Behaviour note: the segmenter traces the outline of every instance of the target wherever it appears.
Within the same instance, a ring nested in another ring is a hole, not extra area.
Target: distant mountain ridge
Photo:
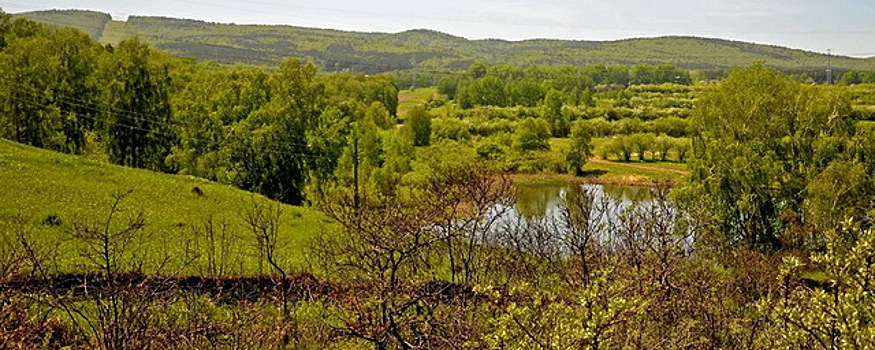
[[[109,14],[80,10],[52,10],[17,14],[37,21],[81,29],[104,43],[114,44],[128,37],[138,36],[145,41],[177,55],[231,64],[236,63],[264,65],[276,65],[285,57],[293,56],[309,58],[328,71],[349,71],[371,73],[405,70],[442,71],[464,69],[477,60],[492,64],[534,65],[649,64],[669,64],[688,69],[719,70],[748,65],[760,60],[771,66],[790,72],[807,72],[811,75],[825,75],[828,55],[789,48],[720,39],[678,36],[626,39],[614,41],[581,41],[546,39],[511,41],[496,39],[471,40],[432,30],[418,29],[395,33],[367,33],[277,25],[238,25],[162,17],[132,16],[126,21],[110,21]],[[866,59],[832,56],[833,73],[839,74],[847,69],[875,71],[875,57]]]

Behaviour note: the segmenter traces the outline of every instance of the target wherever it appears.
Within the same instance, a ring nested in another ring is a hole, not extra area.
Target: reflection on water
[[[603,249],[640,249],[644,247],[664,247],[671,245],[688,249],[692,245],[694,233],[688,225],[679,225],[680,214],[668,197],[668,187],[636,187],[554,182],[552,183],[522,184],[517,186],[516,203],[511,207],[496,205],[487,216],[491,228],[476,238],[482,242],[537,254],[546,257],[556,257],[594,249],[597,245]]]
[[[577,184],[557,181],[558,182],[522,184],[516,184],[516,201],[514,209],[516,214],[527,220],[532,220],[545,218],[557,210],[566,196],[578,196],[584,189],[596,192],[597,197],[606,196],[623,208],[631,204],[649,201],[651,197],[650,189],[646,187],[620,186],[612,185],[586,184]]]

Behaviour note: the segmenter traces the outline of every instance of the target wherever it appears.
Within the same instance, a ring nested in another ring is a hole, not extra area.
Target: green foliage
[[[861,218],[866,217],[867,211],[872,209],[870,204],[872,196],[875,195],[875,187],[871,182],[871,178],[864,165],[856,162],[838,160],[832,162],[820,173],[813,177],[806,187],[808,195],[803,204],[803,210],[819,230],[827,230],[841,226],[844,218]]]
[[[786,257],[780,269],[782,281],[801,280],[806,270],[819,271],[823,276],[820,281],[822,287],[808,288],[797,286],[785,291],[781,296],[772,297],[759,303],[759,309],[771,322],[758,340],[764,347],[783,348],[816,347],[826,349],[863,349],[871,345],[875,339],[875,326],[872,322],[875,315],[871,306],[875,301],[873,290],[875,283],[875,272],[872,268],[871,259],[875,252],[875,231],[856,228],[846,224],[844,229],[834,232],[826,232],[826,251],[810,256],[810,265],[795,257]]]
[[[875,83],[875,72],[865,71],[849,70],[842,75],[837,82],[839,84],[846,85],[869,84]]]
[[[637,133],[629,136],[628,142],[630,142],[633,149],[637,154],[640,161],[644,161],[646,153],[654,146],[656,139],[653,134],[645,133]]]
[[[663,83],[690,84],[691,80],[688,72],[669,65],[660,65],[656,66],[642,65],[636,65],[630,68],[630,84],[658,84]]]
[[[503,156],[506,152],[505,147],[498,143],[490,140],[480,143],[476,148],[476,152],[479,158],[487,160],[494,160],[498,159]]]
[[[241,124],[234,136],[234,143],[230,159],[237,175],[232,181],[241,188],[264,194],[268,197],[292,204],[300,204],[304,201],[303,192],[308,173],[306,134],[309,129],[315,127],[314,123],[319,115],[319,106],[316,99],[320,92],[320,87],[315,80],[317,69],[311,64],[306,64],[294,59],[288,59],[280,68],[279,72],[271,77],[268,82],[271,87],[273,98]]]
[[[186,83],[171,97],[174,108],[173,119],[178,142],[172,149],[166,161],[170,168],[182,174],[187,174],[225,183],[229,182],[234,173],[229,157],[230,149],[225,142],[235,139],[226,130],[241,123],[270,100],[270,89],[267,72],[256,70],[235,69],[224,71],[195,70],[182,79]],[[334,135],[325,135],[325,142],[331,142],[338,139]]]
[[[390,129],[395,127],[396,124],[394,116],[393,118],[381,102],[373,102],[367,109],[365,112],[365,119],[371,120],[380,128],[385,130]]]
[[[391,117],[397,116],[399,101],[398,94],[399,90],[391,76],[383,74],[375,75],[340,73],[338,74],[320,75],[318,79],[324,89],[318,98],[323,99],[325,104],[332,105],[337,105],[345,103],[351,100],[360,101],[374,108],[372,103],[380,103]],[[384,117],[387,119],[378,121],[378,125],[385,126],[396,124],[392,118]]]
[[[0,79],[10,84],[8,89],[0,89],[0,106],[3,112],[0,118],[0,136],[35,146],[70,152],[81,152],[84,146],[86,132],[94,130],[100,109],[97,105],[98,94],[96,81],[97,61],[102,49],[83,34],[70,29],[57,30],[37,25],[26,20],[16,20],[8,25],[9,35],[4,41],[7,45],[0,54]]]
[[[375,192],[384,195],[392,195],[401,182],[404,176],[413,170],[412,163],[415,158],[415,152],[412,133],[402,129],[402,130],[385,131],[382,137],[383,141],[383,161],[380,168],[374,170],[371,175],[370,182]]]
[[[635,150],[635,144],[630,136],[625,135],[616,137],[607,145],[609,152],[615,154],[618,159],[627,162],[631,161],[631,157]]]
[[[406,118],[405,123],[412,133],[415,146],[426,146],[431,143],[432,125],[432,117],[426,109],[420,106],[410,109]]]
[[[507,106],[508,102],[507,95],[503,81],[497,77],[491,76],[487,76],[483,78],[471,81],[466,81],[462,86],[458,87],[456,92],[459,103],[463,108],[469,108],[475,106]]]
[[[540,118],[527,118],[519,122],[514,133],[513,144],[514,149],[521,152],[540,150],[548,150],[550,146],[548,141],[551,135],[549,123],[545,120]]]
[[[432,120],[432,133],[435,139],[442,139],[459,141],[463,140],[467,140],[471,138],[471,135],[469,131],[469,123],[460,119],[450,118],[436,118]]]
[[[575,124],[583,123],[591,132],[593,137],[602,137],[614,134],[613,133],[612,126],[606,119],[602,118],[592,118],[594,119],[580,120],[575,122]]]
[[[481,61],[477,61],[467,68],[467,73],[469,78],[474,80],[482,78],[486,75],[487,71],[487,66]]]
[[[542,88],[537,82],[528,80],[507,81],[505,88],[507,96],[507,104],[512,105],[528,107],[534,107],[542,98]]]
[[[343,154],[339,160],[336,178],[357,188],[363,185],[370,176],[372,172],[380,166],[382,161],[382,142],[379,131],[380,129],[372,119],[366,118],[360,106],[351,106],[349,113],[352,120],[349,126],[348,138]]]
[[[673,139],[664,135],[660,135],[654,140],[653,144],[652,149],[654,153],[658,153],[661,161],[666,161],[669,153],[674,149],[675,143]]]
[[[103,99],[107,113],[105,117],[105,140],[111,162],[128,166],[158,170],[164,169],[164,159],[169,153],[173,137],[169,123],[171,118],[169,69],[146,44],[136,39],[123,41],[106,60],[101,79],[104,83]]]
[[[451,99],[455,99],[456,94],[459,83],[462,79],[462,77],[458,75],[452,74],[441,76],[436,85],[439,93],[446,95]]]
[[[4,15],[1,35],[5,46],[0,51],[0,78],[19,87],[15,89],[0,89],[0,136],[41,147],[76,153],[85,152],[94,157],[129,166],[189,174],[234,185],[291,203],[303,203],[305,186],[312,181],[323,181],[333,176],[348,139],[351,120],[369,120],[381,129],[394,129],[398,102],[398,90],[391,76],[355,74],[317,75],[316,66],[292,59],[282,64],[277,71],[248,68],[216,69],[215,65],[196,65],[192,61],[176,59],[149,47],[138,39],[126,40],[105,49],[83,34],[71,29],[53,29],[22,18],[11,21]]]
[[[566,117],[562,112],[564,97],[560,91],[553,89],[548,91],[541,107],[541,116],[550,123],[553,136],[558,137],[565,137],[568,135],[570,127],[569,123]]]
[[[782,76],[776,71],[758,64],[749,68],[736,70],[716,88],[706,92],[699,101],[694,121],[699,133],[693,143],[695,157],[692,163],[691,195],[701,198],[697,205],[707,209],[720,233],[730,242],[746,244],[763,249],[773,249],[781,246],[780,234],[794,224],[789,213],[805,214],[801,205],[807,196],[816,195],[805,191],[832,162],[846,159],[850,156],[842,145],[850,140],[854,133],[848,99],[834,90],[802,85]],[[815,217],[806,217],[810,224]]]
[[[642,123],[642,128],[648,132],[655,134],[665,134],[674,137],[683,137],[688,135],[689,123],[687,119],[675,117],[668,117],[666,118],[660,118]]]
[[[625,118],[617,121],[614,125],[614,134],[623,135],[629,135],[643,132],[643,124],[641,120],[637,118]]]
[[[577,121],[573,126],[571,134],[571,143],[566,155],[566,160],[568,168],[568,172],[575,175],[581,174],[588,158],[592,155],[592,147],[591,142],[592,134],[586,122],[582,121]]]
[[[685,162],[689,153],[691,150],[691,144],[689,139],[674,139],[674,148],[677,154],[678,162]]]

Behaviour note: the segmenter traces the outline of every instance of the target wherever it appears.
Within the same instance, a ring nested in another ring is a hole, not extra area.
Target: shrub
[[[517,150],[523,152],[535,150],[549,150],[550,147],[548,141],[551,135],[549,123],[543,119],[537,118],[528,118],[518,123],[516,131],[514,135],[513,147]]]

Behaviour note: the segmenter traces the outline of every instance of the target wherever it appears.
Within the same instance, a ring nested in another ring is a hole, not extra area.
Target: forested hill
[[[369,73],[413,69],[429,71],[463,69],[478,60],[493,64],[533,65],[648,64],[669,64],[688,69],[718,70],[749,65],[752,61],[763,60],[767,65],[787,71],[805,71],[817,78],[825,72],[827,56],[807,51],[727,40],[690,37],[666,37],[609,41],[527,40],[522,41],[488,40],[470,40],[430,30],[412,30],[399,33],[365,33],[283,26],[224,24],[174,18],[131,16],[126,22],[108,21],[109,15],[97,12],[56,10],[18,14],[40,21],[79,28],[105,43],[115,43],[127,37],[136,36],[160,48],[179,55],[220,62],[276,65],[286,56],[308,57],[328,71],[348,70]],[[858,59],[846,57],[832,57],[832,65],[838,74],[847,69],[875,71],[875,59]]]

